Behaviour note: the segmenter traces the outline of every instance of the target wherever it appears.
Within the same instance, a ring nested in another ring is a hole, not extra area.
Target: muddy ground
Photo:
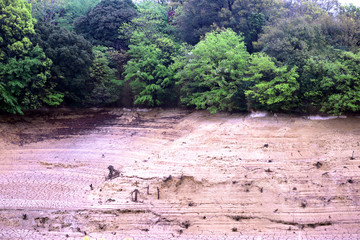
[[[298,116],[281,115],[253,118],[245,114],[219,114],[211,115],[206,112],[182,110],[101,109],[71,110],[62,109],[55,112],[29,113],[24,116],[0,116],[0,239],[83,239],[87,236],[91,239],[299,239],[360,239],[360,119],[354,117],[321,121],[314,121]],[[109,164],[120,172],[109,179]]]

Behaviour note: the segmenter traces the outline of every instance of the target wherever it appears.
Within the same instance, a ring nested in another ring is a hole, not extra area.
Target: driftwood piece
[[[136,189],[132,192],[131,193],[132,201],[134,202],[138,202],[138,196],[140,193],[141,192],[137,189]]]

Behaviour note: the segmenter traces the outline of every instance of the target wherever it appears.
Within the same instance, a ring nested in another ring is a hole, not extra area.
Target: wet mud
[[[206,112],[180,109],[95,109],[75,110],[64,109],[37,113],[28,113],[23,116],[0,116],[0,239],[104,239],[360,239],[360,233],[360,120],[354,117],[322,121],[287,115],[252,117],[246,114],[220,114],[211,115]]]

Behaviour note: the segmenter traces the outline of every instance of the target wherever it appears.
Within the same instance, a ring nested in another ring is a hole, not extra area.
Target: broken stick
[[[355,159],[354,156],[354,150],[352,153],[352,157],[349,159],[354,160]]]
[[[138,202],[138,194],[140,194],[140,191],[137,189],[135,189],[132,193],[131,191],[132,201],[137,202]]]

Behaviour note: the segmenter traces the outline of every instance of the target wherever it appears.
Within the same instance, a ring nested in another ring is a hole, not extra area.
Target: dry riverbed
[[[91,239],[244,239],[360,239],[360,119],[352,117],[346,119],[312,120],[297,116],[284,115],[255,118],[245,114],[219,114],[211,115],[207,112],[182,110],[94,109],[72,111],[64,109],[54,112],[31,113],[24,116],[0,116],[0,239],[83,239],[87,236]],[[111,164],[116,171],[111,178],[108,168]]]

